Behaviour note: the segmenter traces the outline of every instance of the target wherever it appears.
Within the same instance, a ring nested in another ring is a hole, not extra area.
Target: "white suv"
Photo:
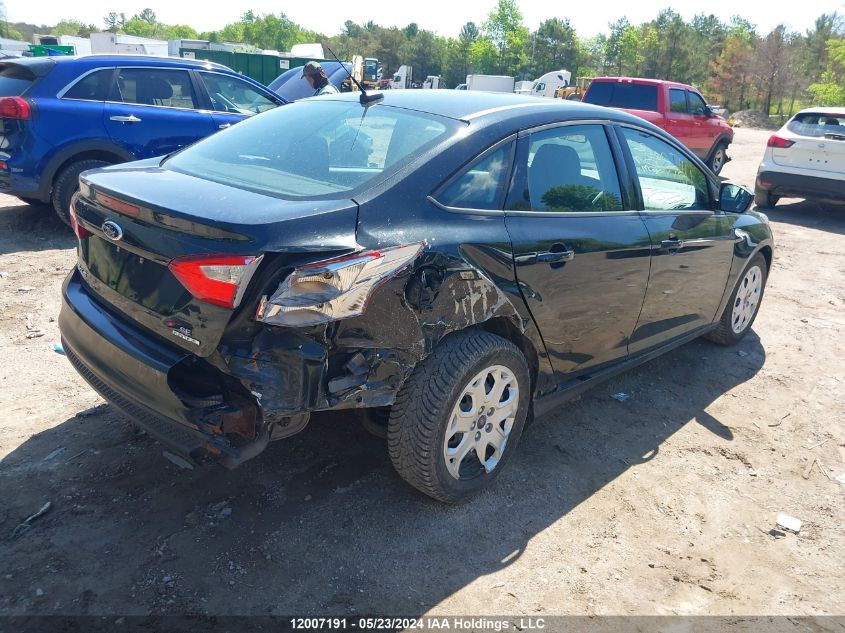
[[[755,187],[755,202],[758,207],[773,207],[781,197],[796,197],[843,202],[845,198],[845,107],[832,108],[813,108],[800,111],[769,139],[763,159],[759,167]]]

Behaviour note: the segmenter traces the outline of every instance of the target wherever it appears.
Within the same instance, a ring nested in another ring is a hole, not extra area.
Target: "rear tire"
[[[106,161],[93,159],[87,159],[71,163],[60,171],[53,184],[52,201],[53,208],[62,221],[70,226],[69,213],[70,202],[72,197],[79,189],[79,177],[82,172],[112,164]]]
[[[483,331],[468,330],[448,336],[425,360],[418,364],[399,392],[392,409],[388,429],[388,445],[391,461],[402,478],[428,496],[446,503],[463,501],[490,485],[504,467],[517,447],[525,422],[531,398],[530,374],[525,357],[517,347],[507,340]]]
[[[718,175],[721,171],[727,161],[727,146],[724,142],[720,142],[714,149],[708,162],[708,166],[714,174]]]
[[[360,410],[356,412],[364,429],[374,436],[382,439],[386,439],[391,409],[390,407],[374,407]]]
[[[755,190],[754,200],[756,207],[770,209],[775,207],[780,198],[774,195],[770,191],[759,189],[759,188]]]
[[[757,253],[750,261],[742,273],[721,316],[718,327],[706,335],[707,338],[719,344],[728,346],[736,344],[745,337],[750,330],[758,313],[765,289],[767,278],[767,263],[762,254]]]

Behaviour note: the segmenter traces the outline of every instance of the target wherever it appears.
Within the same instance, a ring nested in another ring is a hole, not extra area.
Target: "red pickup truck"
[[[621,109],[645,119],[670,133],[694,152],[717,174],[728,161],[727,148],[733,140],[733,130],[724,119],[712,112],[699,92],[691,86],[674,82],[650,79],[618,77],[598,77],[592,81],[582,100],[588,103]]]

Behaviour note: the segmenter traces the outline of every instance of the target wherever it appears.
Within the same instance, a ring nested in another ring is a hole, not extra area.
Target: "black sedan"
[[[67,358],[100,394],[165,445],[167,458],[186,467],[212,455],[231,468],[258,454],[270,442],[302,431],[314,411],[356,409],[369,428],[385,433],[392,462],[403,479],[430,496],[454,503],[490,484],[514,452],[527,421],[603,379],[702,335],[728,345],[746,336],[759,309],[774,251],[767,217],[749,211],[750,193],[719,181],[693,154],[658,128],[625,113],[584,104],[511,95],[437,91],[395,91],[363,98],[353,94],[312,98],[259,115],[169,157],[86,172],[72,210],[80,261],[65,283],[60,325]]]

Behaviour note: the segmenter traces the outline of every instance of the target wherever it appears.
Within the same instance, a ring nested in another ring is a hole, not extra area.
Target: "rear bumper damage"
[[[64,349],[72,365],[105,400],[166,446],[165,456],[181,466],[191,466],[207,456],[217,457],[229,469],[259,454],[273,440],[285,438],[304,429],[313,410],[390,405],[397,389],[417,360],[390,349],[333,349],[315,342],[315,338],[288,328],[264,328],[246,349],[227,349],[204,360],[157,338],[99,302],[77,269],[65,281],[59,322]]]

